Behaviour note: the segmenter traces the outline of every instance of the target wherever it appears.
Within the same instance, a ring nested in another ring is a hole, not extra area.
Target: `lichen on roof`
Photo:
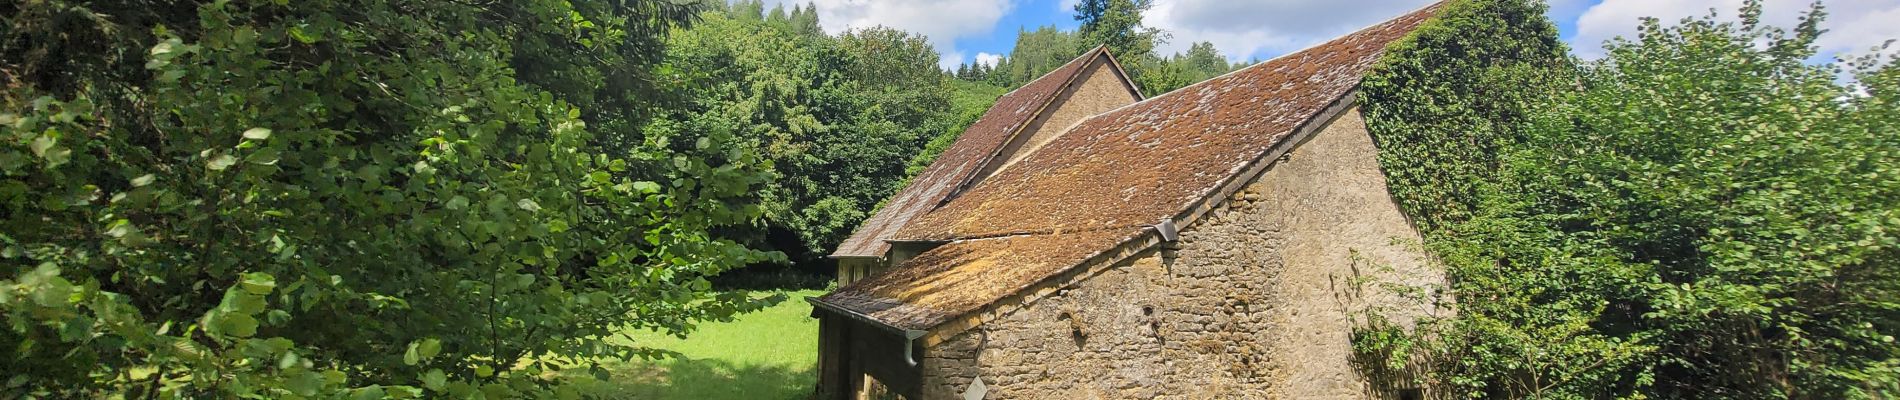
[[[910,224],[892,237],[899,240],[939,241],[1023,234],[1154,225],[1178,215],[1245,169],[1282,140],[1355,88],[1388,44],[1404,36],[1439,8],[1433,6],[1328,42],[1084,120],[1034,153]]]
[[[896,328],[927,330],[1052,279],[1154,232],[1150,227],[1181,216],[1262,160],[1263,156],[1304,125],[1317,123],[1327,109],[1348,96],[1386,48],[1436,13],[1440,3],[1313,47],[1084,120],[1036,151],[933,210],[901,225],[891,240],[946,242],[887,271],[844,287],[817,300]]]
[[[915,218],[939,206],[960,187],[972,179],[985,163],[1020,130],[1034,119],[1040,111],[1070,85],[1080,72],[1097,57],[1105,56],[1105,50],[1097,48],[999,98],[986,113],[969,127],[907,186],[890,199],[885,206],[863,222],[856,231],[839,246],[831,257],[882,257],[890,246],[885,241]]]
[[[1121,229],[968,240],[947,244],[923,253],[905,262],[902,267],[855,282],[817,300],[861,314],[896,328],[923,330],[976,310],[1001,298],[1020,291],[1111,249],[1117,245],[1147,232],[1140,229]]]

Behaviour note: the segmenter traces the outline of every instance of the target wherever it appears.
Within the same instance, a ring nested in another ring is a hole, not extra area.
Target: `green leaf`
[[[541,206],[531,199],[524,198],[517,201],[516,204],[520,209],[532,212],[537,212],[541,210]]]
[[[292,38],[306,45],[315,43],[321,39],[321,34],[317,31],[305,29],[306,25],[300,25],[289,27],[288,32]]]
[[[264,128],[252,128],[242,132],[242,138],[250,140],[267,140],[271,135],[273,130]]]
[[[219,319],[218,324],[221,333],[235,337],[246,338],[255,335],[259,324],[257,320],[252,316],[240,313],[223,313]]]
[[[471,201],[466,197],[458,195],[453,197],[445,204],[445,208],[452,210],[460,210],[466,207]]]
[[[130,182],[133,187],[141,187],[149,185],[155,181],[155,174],[146,174],[135,178],[130,181]]]
[[[240,281],[240,286],[247,292],[254,295],[265,295],[271,293],[276,286],[275,280],[273,275],[266,273],[245,273]]]
[[[51,149],[56,144],[56,140],[49,136],[39,136],[32,141],[29,147],[36,156],[45,157],[49,149]]]
[[[425,339],[418,344],[417,349],[421,358],[425,359],[432,358],[438,355],[441,347],[440,341],[431,337],[430,339]]]
[[[306,371],[304,372],[291,374],[287,378],[285,383],[287,388],[294,394],[307,397],[314,396],[325,385],[323,374],[315,372]]]
[[[432,369],[422,375],[422,381],[425,387],[429,389],[438,391],[443,390],[447,382],[447,378],[445,373],[439,369]]]
[[[245,159],[246,161],[254,164],[265,165],[274,165],[280,160],[281,154],[277,149],[269,147],[264,147],[258,149]]]
[[[648,181],[638,181],[633,183],[633,189],[643,193],[657,193],[661,188],[659,183]]]
[[[402,360],[405,365],[417,365],[420,361],[420,356],[418,350],[418,343],[411,343],[406,349]]]
[[[284,352],[277,364],[277,369],[289,369],[299,365],[300,357],[297,356],[295,352]]]
[[[227,154],[219,154],[208,160],[207,165],[208,168],[214,171],[221,171],[235,164],[237,160],[233,157]]]

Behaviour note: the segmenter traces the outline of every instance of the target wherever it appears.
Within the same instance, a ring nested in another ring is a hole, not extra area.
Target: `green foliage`
[[[907,182],[926,168],[961,135],[963,128],[972,124],[984,114],[1005,92],[1003,88],[980,82],[952,81],[949,85],[951,89],[950,94],[951,107],[955,116],[954,123],[931,139],[908,163],[904,175]]]
[[[1014,88],[1033,80],[1071,61],[1091,46],[1083,47],[1075,33],[1061,30],[1053,26],[1045,26],[1029,31],[1020,30],[1010,54],[999,62],[989,74],[983,77],[986,82],[1001,87]]]
[[[1900,141],[1900,66],[1870,57],[1854,63],[1857,86],[1840,84],[1838,69],[1809,64],[1822,15],[1818,8],[1789,30],[1759,24],[1760,2],[1747,2],[1737,23],[1695,18],[1670,27],[1649,19],[1636,39],[1613,41],[1607,58],[1572,69],[1550,62],[1561,52],[1539,4],[1510,0],[1466,0],[1390,52],[1364,86],[1367,115],[1396,199],[1424,230],[1428,247],[1448,269],[1459,315],[1425,322],[1413,334],[1393,334],[1389,326],[1369,326],[1356,335],[1355,346],[1388,368],[1422,366],[1422,380],[1443,395],[1483,397],[1889,398],[1900,392],[1900,349],[1892,339],[1900,327]]]
[[[0,304],[6,397],[323,398],[343,397],[573,397],[573,390],[544,381],[544,372],[565,368],[598,371],[601,359],[646,359],[662,353],[608,338],[620,329],[651,329],[679,334],[704,321],[763,306],[742,294],[711,294],[707,278],[731,268],[784,258],[721,239],[710,231],[759,219],[748,195],[768,180],[767,162],[718,131],[695,135],[696,146],[673,146],[679,133],[635,131],[652,104],[649,63],[660,55],[661,35],[688,20],[694,8],[666,1],[430,3],[363,0],[184,4],[42,1],[20,4],[0,44],[0,76],[10,77],[0,96],[0,264]]]
[[[1077,35],[1083,48],[1092,48],[1098,45],[1107,47],[1113,54],[1130,60],[1153,54],[1154,48],[1161,34],[1158,30],[1143,26],[1141,13],[1152,7],[1152,0],[1081,0],[1074,6],[1075,18],[1080,24]]]
[[[938,54],[921,36],[885,28],[862,29],[835,36],[801,34],[788,26],[710,11],[698,25],[672,36],[664,68],[674,74],[666,89],[688,102],[659,116],[649,128],[656,132],[723,132],[742,139],[748,147],[759,148],[778,174],[777,183],[754,194],[764,203],[765,224],[750,230],[733,229],[729,234],[785,251],[812,264],[839,243],[868,215],[865,211],[898,190],[906,164],[938,132],[961,129],[966,123],[951,113],[945,74],[937,66]]]
[[[1142,13],[1152,7],[1152,0],[1081,0],[1074,7],[1075,13],[1074,18],[1081,23],[1077,33],[1080,48],[1084,50],[1098,46],[1104,46],[1117,58],[1133,81],[1149,96],[1166,92],[1155,88],[1177,88],[1184,85],[1184,72],[1179,70],[1169,73],[1163,59],[1154,53],[1155,46],[1166,39],[1165,32],[1142,25]]]
[[[1565,50],[1554,27],[1542,16],[1543,8],[1517,1],[1469,1],[1459,3],[1418,29],[1409,39],[1394,45],[1375,71],[1362,82],[1369,128],[1379,136],[1391,191],[1420,227],[1427,230],[1470,218],[1479,191],[1495,177],[1503,149],[1518,142],[1529,113],[1560,91],[1553,84],[1562,78]]]
[[[1165,93],[1224,74],[1237,68],[1229,63],[1225,57],[1218,53],[1210,42],[1194,43],[1186,53],[1178,53],[1168,58],[1150,61],[1150,66],[1138,84],[1146,91],[1156,94]]]
[[[1009,54],[993,66],[962,64],[953,76],[962,80],[987,83],[998,87],[1015,88],[1027,83],[1073,60],[1081,54],[1098,46],[1106,45],[1135,82],[1149,96],[1158,95],[1229,72],[1236,68],[1208,42],[1194,43],[1187,52],[1164,58],[1155,54],[1153,49],[1165,39],[1165,32],[1141,25],[1141,12],[1151,5],[1149,1],[1109,0],[1093,0],[1077,3],[1075,18],[1083,23],[1078,31],[1064,31],[1052,26],[1045,26],[1032,30],[1019,30],[1016,43]]]

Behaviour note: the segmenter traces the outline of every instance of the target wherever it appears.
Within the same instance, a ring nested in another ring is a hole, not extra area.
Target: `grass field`
[[[684,340],[650,332],[633,332],[634,339],[646,346],[678,352],[683,357],[655,362],[618,363],[608,366],[614,378],[598,390],[612,398],[639,399],[760,399],[764,400],[803,399],[811,394],[815,378],[813,370],[816,362],[817,321],[809,317],[811,308],[803,298],[823,294],[815,290],[786,291],[787,300],[770,308],[736,317],[735,321],[706,323]]]

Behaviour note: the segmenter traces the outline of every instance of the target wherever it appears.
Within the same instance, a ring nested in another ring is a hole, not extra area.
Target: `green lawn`
[[[786,291],[787,300],[770,308],[736,317],[735,321],[704,323],[685,340],[645,331],[633,332],[635,340],[647,346],[681,353],[684,357],[655,362],[616,363],[608,366],[614,377],[599,390],[612,398],[637,399],[802,399],[809,396],[813,388],[815,376],[813,370],[816,363],[817,321],[809,317],[811,306],[802,299],[824,293],[816,290]]]

